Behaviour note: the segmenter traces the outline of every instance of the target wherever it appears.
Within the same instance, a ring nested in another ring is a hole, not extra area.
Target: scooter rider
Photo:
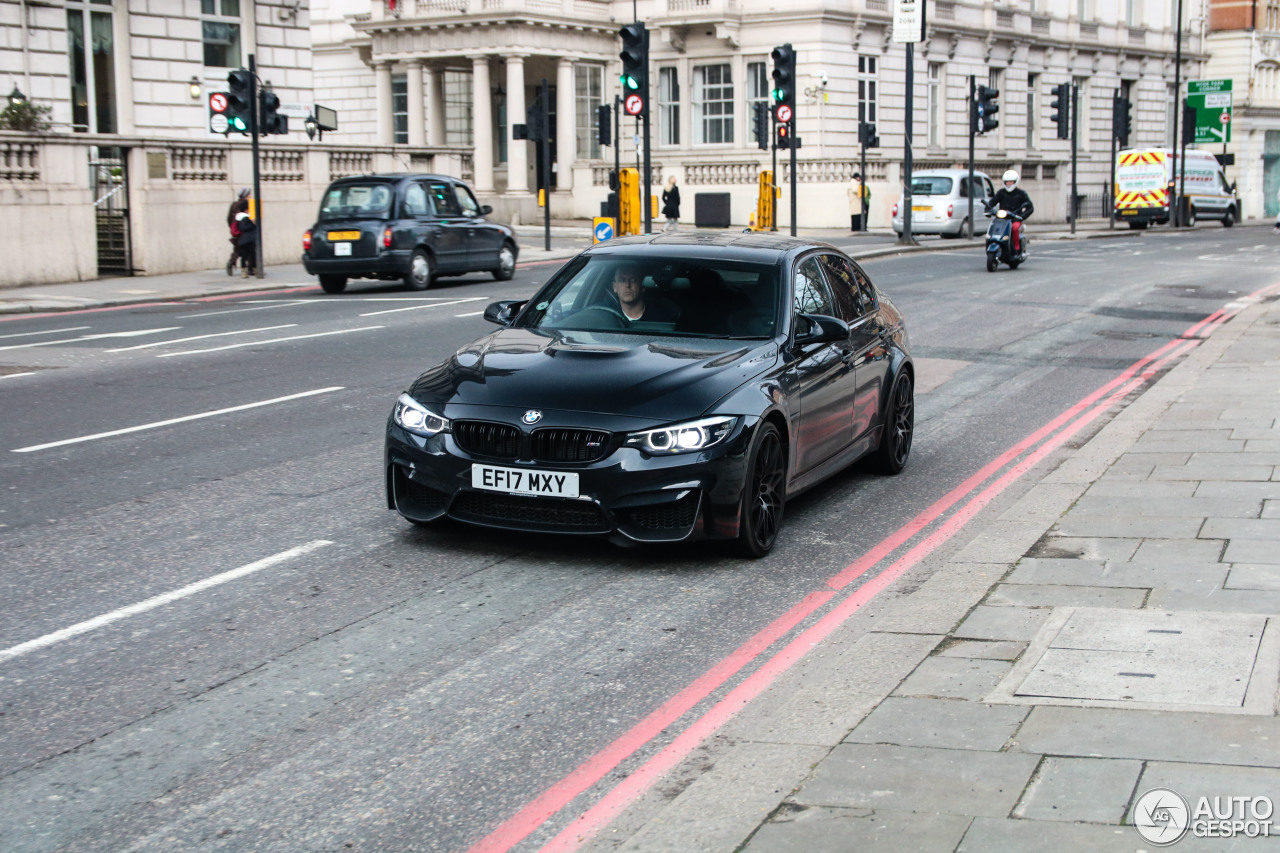
[[[1019,217],[1012,222],[1013,252],[1021,251],[1021,220],[1027,219],[1035,210],[1028,194],[1017,186],[1019,179],[1019,174],[1014,170],[1010,169],[1003,174],[1003,188],[996,192],[994,198],[996,210],[1004,210]]]

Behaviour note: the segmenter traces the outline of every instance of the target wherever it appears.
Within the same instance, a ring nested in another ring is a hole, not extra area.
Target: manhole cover
[[[1195,706],[1202,709],[1245,710],[1252,680],[1263,681],[1274,667],[1257,666],[1269,620],[1265,615],[1081,608],[1060,610],[1050,621],[996,694],[1006,692],[1005,701],[1030,702],[1059,700],[1075,704],[1100,704],[1122,706]],[[1275,655],[1276,639],[1268,635],[1268,657]]]

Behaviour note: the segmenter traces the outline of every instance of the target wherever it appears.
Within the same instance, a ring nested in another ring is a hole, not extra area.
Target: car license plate
[[[332,242],[339,241],[356,241],[360,239],[361,235],[361,231],[332,231],[327,233],[327,239]]]
[[[1135,209],[1126,209],[1121,211],[1121,215],[1127,216],[1136,215],[1138,211]]]
[[[334,243],[334,256],[351,256],[352,252],[352,244],[348,242]]]
[[[472,488],[515,494],[575,498],[579,497],[578,473],[505,468],[478,464],[472,464]]]
[[[912,208],[913,212],[932,212],[933,208],[929,205],[913,205]]]

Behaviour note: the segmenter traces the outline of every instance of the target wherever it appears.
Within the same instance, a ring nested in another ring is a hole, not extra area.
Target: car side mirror
[[[480,206],[479,211],[480,215],[487,215],[493,212],[492,206],[486,204]]]
[[[796,325],[795,344],[802,345],[842,341],[847,341],[850,334],[850,329],[844,321],[830,316],[813,314],[797,314],[796,319]]]
[[[502,300],[491,304],[486,307],[483,316],[485,320],[501,326],[509,326],[526,302],[525,300]]]

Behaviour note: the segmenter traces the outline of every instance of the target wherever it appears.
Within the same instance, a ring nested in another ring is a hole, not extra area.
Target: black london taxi
[[[478,204],[469,186],[456,178],[431,174],[371,174],[337,179],[325,191],[315,225],[304,234],[302,260],[307,273],[318,276],[321,287],[328,293],[342,293],[350,279],[402,280],[410,290],[426,290],[440,276],[461,275],[473,272],[490,272],[496,280],[505,281],[513,276],[519,251],[513,229],[485,218],[493,208]]]

